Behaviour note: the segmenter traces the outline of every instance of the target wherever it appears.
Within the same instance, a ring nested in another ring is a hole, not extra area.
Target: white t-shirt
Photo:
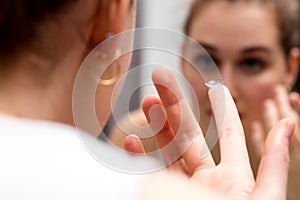
[[[97,161],[90,155],[82,144],[80,138],[73,127],[58,123],[1,116],[0,119],[0,199],[7,200],[16,199],[29,200],[47,200],[68,199],[72,200],[81,199],[88,199],[106,200],[114,199],[118,200],[125,199],[131,200],[138,199],[139,192],[144,176],[129,174],[118,172],[103,165]],[[103,142],[99,141],[99,145],[103,145],[103,149],[111,148]]]

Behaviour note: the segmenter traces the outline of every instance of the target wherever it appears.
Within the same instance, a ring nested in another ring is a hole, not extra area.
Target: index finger
[[[189,171],[192,172],[197,168],[201,167],[204,168],[209,168],[215,166],[213,159],[209,151],[205,141],[204,137],[197,121],[187,101],[184,96],[178,83],[176,77],[170,70],[163,68],[159,68],[152,73],[152,78],[160,97],[165,109],[169,121],[175,136],[176,143],[178,147],[179,151],[184,151],[182,156],[187,166]],[[200,157],[200,155],[204,150],[207,157]]]
[[[209,91],[209,96],[212,107],[212,109],[216,122],[218,132],[219,136],[221,156],[221,162],[232,161],[245,161],[249,163],[249,159],[246,146],[245,137],[243,129],[236,106],[230,93],[227,87],[223,85],[213,86]]]

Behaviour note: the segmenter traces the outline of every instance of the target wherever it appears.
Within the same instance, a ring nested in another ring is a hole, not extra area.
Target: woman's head
[[[97,45],[103,41],[108,33],[119,33],[128,29],[132,29],[134,25],[135,13],[135,2],[132,0],[62,0],[25,0],[21,1],[13,0],[2,0],[0,4],[0,67],[1,85],[0,96],[6,96],[11,105],[15,104],[19,106],[0,106],[1,112],[17,114],[21,116],[40,118],[44,118],[72,123],[72,90],[75,77],[81,63],[88,53]],[[100,107],[99,113],[104,113],[100,120],[102,125],[108,116],[108,106],[104,107]],[[104,92],[100,94],[109,98],[113,87],[103,87]],[[17,98],[11,96],[22,96],[24,103],[17,102]],[[127,70],[128,61],[121,64],[123,68]],[[29,102],[35,102],[34,105],[25,104],[27,97]],[[3,97],[0,104],[5,105]],[[36,112],[38,106],[44,107]],[[103,104],[108,102],[99,102]],[[29,110],[32,111],[29,115]]]
[[[300,47],[299,30],[299,9],[300,9],[298,0],[289,0],[285,1],[277,0],[195,0],[193,5],[192,5],[190,13],[186,21],[184,28],[185,33],[188,35],[190,34],[192,24],[196,17],[201,11],[205,9],[206,5],[211,3],[218,2],[226,2],[232,4],[241,2],[257,4],[257,5],[266,6],[270,8],[273,13],[275,22],[279,32],[278,40],[286,55],[288,55],[293,47]]]
[[[11,0],[13,1],[5,0],[0,2],[0,44],[0,54],[1,62],[11,60],[13,57],[29,51],[39,55],[48,56],[50,60],[54,57],[63,56],[64,52],[69,50],[75,42],[79,40],[90,45],[88,50],[90,50],[96,45],[104,39],[107,32],[120,32],[119,24],[112,20],[112,15],[120,15],[125,13],[116,14],[115,4],[122,4],[117,0],[90,0],[86,1],[80,0],[67,0],[63,1],[55,0],[27,0],[21,1]],[[124,26],[130,26],[126,22]]]
[[[298,7],[299,2],[295,0],[284,1],[274,0],[197,0],[193,6],[185,27],[186,33],[201,44],[208,52],[218,67],[227,86],[229,87],[239,109],[243,124],[248,133],[252,120],[261,120],[261,111],[264,100],[272,97],[272,91],[275,84],[292,85],[296,82],[299,62],[299,49],[295,48],[299,46],[299,38],[297,33]],[[206,90],[201,77],[194,75],[194,72],[189,65],[183,64],[183,72],[194,87],[202,106],[201,116],[204,128],[209,118],[204,116],[210,115],[210,107],[207,100]],[[197,62],[208,62],[203,55],[199,55]]]

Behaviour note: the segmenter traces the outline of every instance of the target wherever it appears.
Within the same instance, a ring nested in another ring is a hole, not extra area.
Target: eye
[[[253,58],[247,58],[249,59],[245,59],[240,62],[240,65],[241,69],[247,72],[254,73],[258,72],[262,70],[263,70],[263,69],[265,65],[263,61],[259,59]]]

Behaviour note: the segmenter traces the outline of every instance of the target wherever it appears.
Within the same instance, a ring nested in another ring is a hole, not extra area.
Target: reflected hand
[[[279,85],[274,88],[274,95],[273,99],[269,99],[264,102],[263,121],[261,122],[253,122],[252,127],[252,132],[249,136],[250,147],[253,154],[253,164],[254,169],[261,158],[263,152],[263,148],[267,135],[267,131],[271,129],[280,119],[285,118],[289,118],[293,120],[296,124],[293,135],[290,142],[290,167],[288,185],[288,191],[289,199],[299,199],[300,192],[298,189],[300,182],[300,173],[299,169],[300,165],[300,99],[299,94],[295,93],[288,95],[288,92],[281,86]]]
[[[261,157],[265,141],[267,135],[266,130],[268,131],[281,119],[285,118],[289,118],[295,121],[296,125],[293,136],[291,140],[292,147],[291,160],[300,159],[300,153],[293,153],[293,151],[299,151],[300,145],[300,99],[299,94],[295,93],[288,95],[287,91],[283,87],[279,85],[274,88],[274,99],[268,99],[264,102],[263,109],[263,121],[261,122],[257,121],[253,122],[252,127],[252,132],[250,136],[251,145],[254,146],[253,152],[254,150],[255,152],[257,160]],[[294,156],[298,156],[299,158],[294,158]]]

